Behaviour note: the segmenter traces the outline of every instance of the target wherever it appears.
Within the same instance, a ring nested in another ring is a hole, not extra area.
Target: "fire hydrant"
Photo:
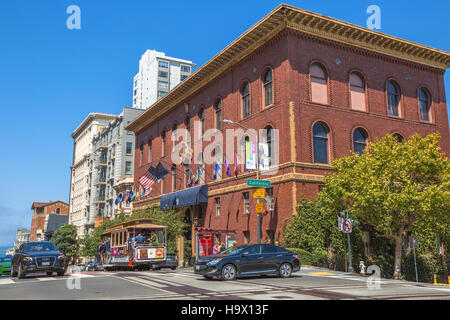
[[[366,267],[364,263],[364,261],[360,261],[359,268],[360,266],[360,273],[361,275],[365,275],[366,273]]]

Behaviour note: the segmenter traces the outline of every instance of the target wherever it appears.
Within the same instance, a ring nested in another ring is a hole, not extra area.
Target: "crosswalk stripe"
[[[169,287],[168,286],[167,284],[161,284],[154,281],[143,279],[139,277],[125,277],[126,279],[134,281],[151,286],[161,288]]]
[[[5,278],[4,279],[0,279],[0,285],[7,284],[12,284],[16,282],[11,279]]]

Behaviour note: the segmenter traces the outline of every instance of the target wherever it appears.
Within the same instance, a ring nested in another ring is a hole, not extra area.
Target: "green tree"
[[[53,234],[51,239],[55,246],[60,248],[63,253],[67,258],[66,262],[72,260],[77,257],[78,253],[77,231],[75,226],[70,224],[65,224],[55,230]]]
[[[296,209],[296,214],[286,220],[282,230],[283,238],[283,246],[290,248],[299,248],[306,251],[313,256],[321,256],[325,253],[327,257],[328,268],[332,269],[345,270],[345,263],[347,259],[347,237],[338,229],[336,212],[323,205],[319,200],[308,201],[304,197]],[[361,233],[359,228],[355,228],[351,237],[352,251],[355,264],[363,256],[364,250]]]
[[[437,234],[447,235],[449,230],[450,194],[450,161],[441,151],[439,144],[440,134],[433,134],[423,138],[416,134],[406,141],[398,142],[394,135],[388,135],[369,144],[361,156],[355,153],[350,156],[337,159],[333,162],[333,168],[337,172],[326,177],[325,185],[320,194],[321,202],[336,212],[345,209],[350,210],[352,217],[367,225],[371,226],[386,237],[395,241],[394,278],[399,279],[401,271],[402,238],[410,232],[419,224],[424,223]]]

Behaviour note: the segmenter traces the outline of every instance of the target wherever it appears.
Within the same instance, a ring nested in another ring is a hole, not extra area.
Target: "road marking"
[[[6,284],[10,284],[17,283],[11,279],[5,278],[4,279],[0,279],[0,285]]]
[[[140,277],[125,277],[125,279],[132,281],[133,281],[146,285],[153,287],[162,288],[168,287],[168,285],[166,284],[161,284],[154,281],[143,279]]]
[[[156,289],[160,290],[169,294],[172,294],[173,292],[163,289],[163,287],[161,287],[161,284],[155,284],[154,282],[150,281],[143,282],[141,278],[139,282],[135,277],[125,276],[121,276],[115,275],[114,277],[127,281],[144,286],[148,288]]]
[[[309,272],[310,275],[335,275],[334,273],[326,272]]]
[[[42,282],[43,281],[49,281],[60,280],[60,277],[59,279],[57,278],[48,277],[46,278],[38,278],[36,279]]]

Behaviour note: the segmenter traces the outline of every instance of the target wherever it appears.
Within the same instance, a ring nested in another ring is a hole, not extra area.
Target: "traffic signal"
[[[338,213],[338,217],[343,219],[347,219],[348,211],[342,211]]]
[[[263,212],[263,216],[267,216],[268,214],[268,210],[266,210]]]

